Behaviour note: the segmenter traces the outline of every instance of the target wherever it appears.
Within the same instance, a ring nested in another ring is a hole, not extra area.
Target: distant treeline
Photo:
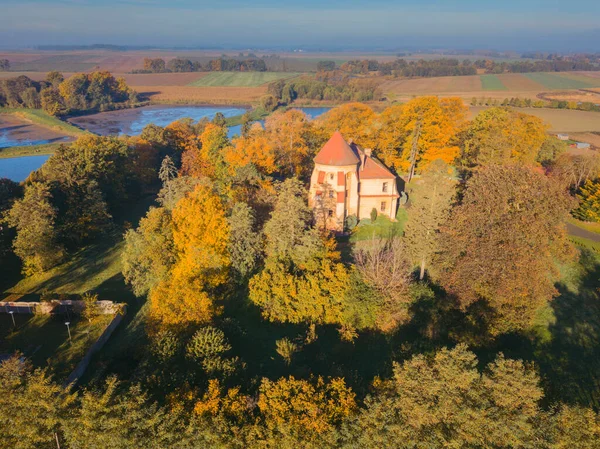
[[[473,97],[471,101],[471,106],[497,106],[525,108],[540,108],[561,109],[565,109],[587,111],[600,112],[600,105],[590,102],[582,102],[559,100],[553,100],[549,101],[540,99],[536,100],[515,98],[506,98],[502,100],[482,97],[482,98]]]
[[[0,59],[0,71],[9,71],[10,69],[10,63],[8,59]]]
[[[163,59],[159,58],[145,58],[143,69],[133,71],[133,73],[160,73],[183,72],[225,71],[257,71],[262,72],[268,70],[264,60],[257,58],[240,59],[230,58],[221,58],[213,59],[205,63],[197,61],[192,61],[188,59],[178,58],[172,59],[167,62]]]
[[[90,111],[103,111],[120,108],[137,101],[137,94],[125,82],[123,78],[117,79],[108,72],[97,71],[97,72],[76,74],[65,80],[61,72],[49,72],[45,81],[36,82],[23,75],[13,78],[0,80],[0,106],[15,108],[21,108],[42,109],[52,115],[63,115],[68,113]]]
[[[499,62],[487,59],[458,61],[458,59],[444,58],[440,59],[408,61],[400,58],[390,62],[382,62],[375,60],[352,60],[340,65],[339,70],[353,74],[367,74],[390,75],[398,77],[428,77],[477,75],[479,69],[491,74],[512,73],[543,72],[588,71],[600,71],[600,65],[591,62],[587,59],[561,59],[530,61]],[[334,61],[318,61],[318,71],[332,71],[337,69]]]
[[[353,78],[347,75],[336,72],[321,72],[314,78],[298,78],[290,80],[281,80],[271,83],[268,88],[268,93],[277,99],[280,104],[289,104],[298,98],[316,100],[341,101],[368,101],[377,99],[380,95],[377,83],[370,79]]]
[[[548,60],[570,61],[587,62],[596,63],[600,63],[600,53],[587,53],[575,54],[563,55],[558,53],[536,52],[526,52],[521,55],[521,58],[527,59]]]

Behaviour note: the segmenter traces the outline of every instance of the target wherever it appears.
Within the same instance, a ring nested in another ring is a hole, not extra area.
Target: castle
[[[340,132],[337,130],[314,158],[315,165],[311,178],[309,204],[314,210],[318,225],[334,230],[343,230],[345,218],[354,214],[358,219],[370,218],[372,209],[376,209],[377,213],[395,220],[398,204],[399,194],[397,184],[397,177],[392,173],[380,162],[371,156],[371,149],[362,149],[351,141],[346,142]]]

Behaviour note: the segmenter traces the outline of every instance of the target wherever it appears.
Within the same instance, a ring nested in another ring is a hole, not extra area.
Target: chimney
[[[365,148],[364,151],[364,152],[367,157],[371,157],[372,151],[373,150],[369,148]]]

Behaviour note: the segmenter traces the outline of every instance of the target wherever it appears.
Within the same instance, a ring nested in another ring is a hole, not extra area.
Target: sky
[[[430,48],[565,51],[600,51],[600,0],[477,0],[444,1],[440,0],[299,0],[294,2],[283,0],[0,0],[0,47],[11,48],[44,45],[101,44],[219,48],[273,48],[338,49],[420,49]]]

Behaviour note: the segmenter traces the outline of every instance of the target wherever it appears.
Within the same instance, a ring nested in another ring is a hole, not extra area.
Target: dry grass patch
[[[514,108],[521,112],[539,117],[550,125],[550,131],[555,132],[577,133],[600,132],[600,113],[596,112],[556,109],[517,108]],[[470,111],[471,119],[481,111],[488,108],[479,106],[477,107],[470,107]]]
[[[521,92],[532,91],[540,91],[544,89],[542,85],[520,74],[502,74],[497,76],[506,87],[509,91]]]
[[[135,86],[135,89],[141,94],[156,102],[188,104],[245,104],[259,100],[266,92],[266,86],[256,87],[206,87],[202,88],[186,86]]]

